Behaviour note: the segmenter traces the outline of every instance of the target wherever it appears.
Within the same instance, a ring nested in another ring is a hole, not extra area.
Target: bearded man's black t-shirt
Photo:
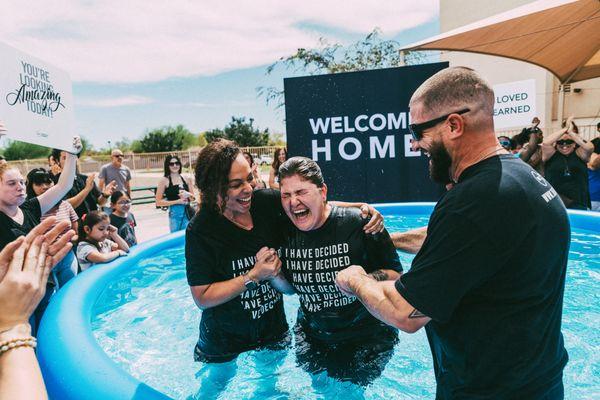
[[[24,217],[22,225],[18,223],[2,212],[0,212],[0,252],[9,243],[17,239],[18,237],[27,235],[32,229],[40,223],[41,213],[40,203],[36,197],[26,200],[20,207]]]
[[[302,323],[310,336],[321,340],[334,342],[350,336],[355,337],[368,333],[370,327],[380,324],[355,297],[347,297],[335,285],[336,273],[352,265],[361,265],[367,273],[382,269],[388,269],[402,272],[402,266],[387,230],[375,235],[364,234],[363,227],[368,220],[362,218],[358,209],[333,206],[327,221],[320,228],[310,231],[300,231],[290,222],[287,226],[287,232],[281,251],[284,275],[294,287],[300,298]]]
[[[279,192],[271,190],[256,190],[253,195],[250,212],[252,216],[254,228],[248,231],[237,226],[215,211],[204,208],[192,219],[187,229],[185,250],[188,284],[193,287],[230,280],[251,270],[255,263],[255,256],[262,247],[279,248],[282,237],[281,231],[283,214]],[[282,295],[267,282],[261,282],[257,289],[247,291],[223,304],[203,310],[200,325],[200,337],[199,344],[209,344],[210,350],[200,349],[208,353],[217,351],[221,354],[236,354],[259,346],[281,337],[288,329],[283,307]]]
[[[396,288],[409,304],[432,319],[425,327],[433,355],[437,387],[437,399],[546,399],[547,393],[561,384],[562,371],[568,358],[560,328],[567,261],[570,239],[570,227],[565,207],[554,189],[542,176],[520,160],[508,155],[489,158],[466,169],[457,184],[440,199],[431,215],[425,242],[413,261],[411,269],[396,282]]]

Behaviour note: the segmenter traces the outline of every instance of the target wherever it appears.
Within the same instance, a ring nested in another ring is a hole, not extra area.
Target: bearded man
[[[493,115],[494,95],[489,85],[470,68],[455,67],[442,70],[424,82],[411,98],[410,107],[414,145],[430,156],[430,173],[432,180],[453,186],[438,202],[431,216],[424,241],[413,261],[411,269],[395,282],[377,282],[369,278],[361,266],[352,266],[338,273],[336,283],[348,296],[356,296],[376,318],[411,334],[425,326],[433,357],[437,388],[436,399],[563,399],[562,372],[568,358],[560,328],[567,259],[570,239],[570,227],[564,205],[554,189],[532,168],[503,149],[494,135]]]

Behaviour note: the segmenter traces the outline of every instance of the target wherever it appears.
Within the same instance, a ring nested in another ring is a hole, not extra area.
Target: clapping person
[[[66,200],[72,205],[80,219],[84,215],[96,210],[108,203],[110,197],[116,188],[116,181],[110,181],[101,192],[95,181],[96,174],[87,175],[79,173],[76,168],[75,176],[71,187],[66,196]],[[64,168],[67,152],[53,149],[51,155],[54,160],[58,162],[60,168]],[[60,178],[60,174],[52,178],[56,181]]]
[[[64,170],[57,184],[53,186],[38,196],[27,200],[26,193],[25,181],[19,170],[8,165],[0,165],[0,250],[21,235],[25,235],[40,223],[42,215],[52,209],[65,195],[71,187],[75,173],[77,156],[69,153],[65,157],[65,163]],[[74,147],[81,150],[81,143],[79,137],[74,137]],[[38,325],[34,322],[34,334]]]
[[[164,175],[158,182],[156,194],[156,203],[157,207],[169,207],[169,223],[170,233],[185,229],[189,223],[190,217],[186,211],[191,202],[195,200],[193,193],[193,183],[187,181],[182,174],[182,164],[180,159],[175,155],[167,155],[164,162]]]
[[[543,175],[544,173],[544,164],[542,161],[542,152],[541,145],[543,141],[543,132],[538,126],[540,121],[537,117],[532,120],[532,127],[524,128],[520,135],[521,135],[526,143],[519,155],[522,160],[527,163],[539,173]]]
[[[573,121],[573,117],[569,117],[564,128],[546,137],[542,144],[542,159],[545,164],[545,177],[559,195],[568,209],[590,209],[590,201],[588,187],[588,177],[586,164],[589,160],[594,148],[593,144],[586,142],[579,136],[577,127]]]
[[[34,168],[27,174],[26,192],[28,200],[41,195],[54,186],[50,173],[46,170],[42,168]],[[57,222],[66,221],[70,222],[70,227],[74,232],[78,232],[78,217],[75,211],[69,202],[61,200],[53,207],[41,216],[41,222],[50,217],[56,217]],[[53,275],[59,288],[63,286],[76,275],[78,266],[77,261],[73,252],[68,252],[63,260],[60,261],[53,270]]]
[[[50,217],[31,230],[26,237],[22,236],[6,244],[0,254],[0,399],[47,399],[47,394],[39,366],[34,352],[36,341],[32,334],[32,328],[28,322],[31,315],[45,294],[46,284],[51,268],[72,249],[71,240],[75,232],[68,229],[68,221],[58,222],[54,217]]]

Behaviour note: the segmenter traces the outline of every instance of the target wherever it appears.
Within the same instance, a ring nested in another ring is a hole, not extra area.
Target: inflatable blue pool
[[[197,388],[200,365],[191,361],[192,347],[197,335],[197,321],[200,313],[194,306],[186,286],[181,247],[184,243],[184,231],[144,243],[134,248],[128,257],[121,258],[109,264],[90,269],[72,281],[54,297],[44,317],[39,333],[38,356],[50,398],[63,400],[80,399],[143,399],[194,398]],[[600,213],[569,211],[571,226],[574,231],[565,296],[565,310],[563,331],[570,358],[565,374],[566,398],[592,398],[600,392],[600,384],[594,371],[599,371],[598,337],[600,306],[595,302],[600,284]],[[401,335],[400,344],[384,375],[363,393],[365,398],[431,398],[435,391],[430,353],[424,335]],[[389,231],[407,229],[426,223],[434,203],[408,203],[404,204],[383,204],[376,206],[385,216]],[[276,397],[310,398],[310,378],[294,369],[293,355],[285,355],[277,393],[270,393]],[[237,394],[223,394],[223,398],[260,398],[254,389],[244,386],[243,380],[258,380],[243,370],[246,360],[241,360],[238,369]],[[149,285],[143,276],[144,270],[153,270],[152,290],[143,290]],[[285,299],[287,315],[297,306],[297,301]],[[331,383],[331,394],[345,389],[337,383]],[[401,259],[407,269],[411,257]],[[174,306],[181,314],[173,315]],[[568,316],[580,312],[576,319]]]

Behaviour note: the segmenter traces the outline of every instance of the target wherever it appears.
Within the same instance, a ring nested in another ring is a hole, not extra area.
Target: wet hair
[[[195,177],[196,185],[199,189],[201,193],[201,203],[205,206],[220,213],[224,212],[229,182],[229,175],[233,162],[241,151],[235,142],[224,139],[218,139],[209,144],[202,149],[197,160],[195,170]]]
[[[487,125],[493,127],[494,94],[491,86],[472,69],[458,66],[443,69],[425,81],[414,93],[410,101],[410,106],[421,104],[426,114],[435,117],[467,107],[475,114],[482,113],[484,117],[474,118],[474,127]]]
[[[27,174],[26,181],[26,191],[27,199],[33,198],[37,196],[34,190],[33,185],[35,184],[40,185],[45,183],[49,184],[53,181],[50,173],[46,169],[42,168],[34,168]]]
[[[251,164],[250,166],[254,165],[254,159],[251,153],[250,153],[246,151],[245,150],[242,154],[245,156],[248,156],[250,160]]]
[[[114,205],[123,197],[127,197],[127,194],[119,190],[117,190],[113,192],[110,198],[111,204]]]
[[[95,210],[82,216],[80,225],[79,226],[79,241],[86,241],[92,244],[98,248],[98,243],[94,240],[88,237],[86,232],[84,228],[87,227],[92,230],[94,226],[103,221],[109,221],[110,217],[105,213],[101,211]]]
[[[180,159],[177,155],[173,154],[169,154],[165,159],[164,164],[164,177],[169,177],[171,173],[170,170],[170,163],[171,159],[176,159],[179,163],[179,174],[181,174],[183,167],[183,165]]]
[[[281,152],[285,152],[287,158],[287,150],[284,148],[277,148],[274,153],[274,159],[272,165],[272,166],[276,172],[278,171],[282,163],[279,160],[279,156]]]
[[[284,179],[296,175],[303,179],[315,184],[316,186],[320,188],[324,186],[324,179],[320,168],[316,162],[309,158],[296,156],[298,157],[293,157],[285,161],[279,168],[280,183]]]

